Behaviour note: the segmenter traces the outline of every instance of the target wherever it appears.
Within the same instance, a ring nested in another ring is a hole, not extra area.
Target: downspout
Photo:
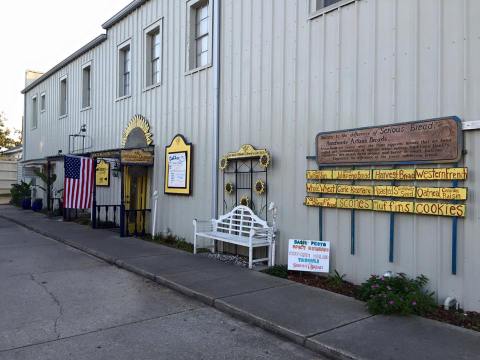
[[[219,185],[218,180],[219,146],[219,133],[220,93],[220,37],[221,23],[220,18],[221,10],[220,8],[221,0],[213,0],[213,55],[212,59],[213,61],[213,133],[212,131],[213,139],[212,173],[212,218],[218,218],[218,189]]]

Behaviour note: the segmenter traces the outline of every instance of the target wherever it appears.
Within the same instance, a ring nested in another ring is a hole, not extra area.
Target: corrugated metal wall
[[[226,0],[222,2],[221,123],[221,154],[237,149],[244,143],[267,148],[273,153],[273,164],[269,178],[269,198],[279,206],[278,220],[280,231],[279,262],[286,263],[286,242],[288,238],[318,239],[318,210],[302,206],[305,194],[305,170],[315,168],[315,163],[306,159],[306,155],[315,155],[314,140],[317,132],[454,115],[466,121],[480,119],[480,22],[480,2],[473,0],[360,0],[310,20],[308,0]],[[451,275],[451,219],[421,216],[396,215],[395,262],[388,263],[389,214],[357,212],[356,229],[357,243],[356,255],[350,255],[350,212],[346,210],[324,210],[324,240],[332,241],[333,253],[332,268],[347,274],[349,280],[360,282],[372,273],[381,273],[388,270],[414,275],[423,273],[431,279],[431,285],[441,298],[451,294],[457,296],[466,308],[480,310],[480,289],[476,275],[480,272],[479,214],[476,194],[480,188],[476,173],[480,165],[477,148],[480,144],[480,133],[466,133],[466,148],[465,165],[470,168],[469,180],[464,184],[469,187],[468,216],[459,222],[458,276]]]
[[[165,231],[169,228],[178,235],[189,238],[193,237],[192,218],[211,212],[211,159],[212,139],[211,117],[212,105],[210,68],[189,75],[185,75],[185,48],[186,6],[184,1],[150,1],[110,29],[106,41],[64,68],[26,94],[27,99],[26,160],[55,155],[62,148],[64,155],[68,150],[68,135],[78,133],[81,125],[86,123],[89,146],[86,151],[120,148],[122,132],[134,114],[141,114],[151,123],[155,148],[155,165],[151,191],[157,190],[160,194],[158,211],[159,217],[157,231]],[[193,195],[189,197],[163,195],[164,171],[164,149],[178,132],[194,145],[193,180]],[[163,48],[162,85],[148,91],[143,90],[143,46],[144,29],[159,19],[163,19]],[[131,38],[132,64],[132,96],[116,102],[117,45]],[[92,110],[81,111],[81,66],[92,60]],[[31,108],[31,97],[46,92],[46,112],[39,114],[38,129],[30,130]],[[59,120],[59,78],[68,74],[68,116]],[[106,189],[99,190],[99,200],[114,204],[120,198],[120,186],[114,178],[111,187],[111,197],[106,194]]]

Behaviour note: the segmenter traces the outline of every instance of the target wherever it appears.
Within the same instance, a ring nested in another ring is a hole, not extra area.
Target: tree
[[[15,139],[12,135],[14,134],[18,134],[18,130],[14,130],[13,134],[11,130],[6,126],[6,122],[7,120],[5,115],[4,112],[0,112],[0,149],[3,148],[11,148],[21,144],[21,140]]]

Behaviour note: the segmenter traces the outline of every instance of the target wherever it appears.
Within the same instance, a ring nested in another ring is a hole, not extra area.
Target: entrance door
[[[129,234],[137,233],[143,233],[145,229],[145,211],[134,211],[146,209],[147,205],[148,172],[147,167],[139,166],[125,166],[124,173],[124,203],[127,216],[126,219],[126,224]]]

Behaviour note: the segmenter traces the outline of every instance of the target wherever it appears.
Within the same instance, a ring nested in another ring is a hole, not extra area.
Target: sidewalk
[[[110,263],[146,277],[210,305],[220,310],[277,334],[284,336],[297,343],[336,359],[436,359],[480,359],[480,333],[418,317],[398,317],[372,316],[367,312],[363,303],[347,297],[217,261],[133,238],[120,238],[116,233],[106,230],[94,230],[89,227],[48,218],[44,215],[7,206],[0,206],[0,217],[13,221],[32,230],[98,257]]]

